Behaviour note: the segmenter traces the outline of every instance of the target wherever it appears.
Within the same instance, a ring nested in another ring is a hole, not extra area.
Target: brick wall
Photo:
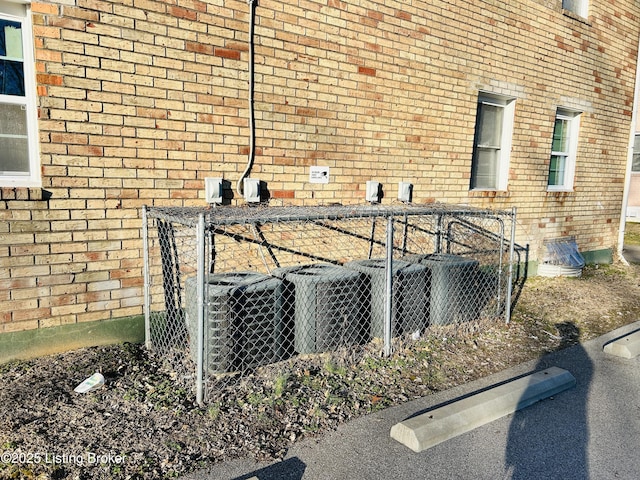
[[[519,207],[518,243],[530,243],[535,259],[545,238],[576,234],[581,250],[613,248],[617,239],[632,108],[640,9],[635,2],[592,2],[587,22],[562,13],[560,1],[398,2],[387,0],[259,0],[255,20],[255,105],[256,161],[250,175],[267,183],[272,204],[363,203],[365,182],[372,179],[382,182],[387,203],[395,200],[398,180],[413,182],[415,203],[439,201],[499,208]],[[67,0],[33,4],[43,189],[1,189],[0,260],[0,332],[122,317],[142,313],[141,206],[146,205],[204,205],[203,178],[222,175],[233,187],[245,168],[249,152],[248,59],[249,4],[231,0],[139,1]],[[517,98],[508,192],[469,192],[469,186],[478,90],[512,95]],[[573,193],[547,193],[546,186],[553,120],[558,105],[583,110]],[[330,166],[330,184],[310,184],[310,165]],[[224,192],[229,203],[242,203],[233,188]]]

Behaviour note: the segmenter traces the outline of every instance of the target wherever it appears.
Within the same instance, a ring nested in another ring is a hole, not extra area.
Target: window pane
[[[13,62],[4,60],[0,60],[0,94],[20,96],[25,96],[24,81],[24,76],[23,63],[19,62]]]
[[[552,186],[559,186],[564,185],[565,169],[566,161],[566,157],[561,155],[552,155],[550,162],[549,175],[549,179],[548,184]]]
[[[640,135],[635,135],[634,140],[633,154],[632,165],[632,171],[635,172],[640,172]]]
[[[495,147],[499,147],[502,134],[503,114],[503,107],[485,104],[481,104],[480,107],[479,123],[478,138],[478,145]]]
[[[555,122],[554,130],[553,134],[552,151],[557,152],[562,152],[567,153],[569,149],[569,121],[565,119],[561,119],[557,118]]]
[[[18,23],[0,19],[0,94],[23,96],[25,95],[24,80],[24,69],[21,25]]]
[[[29,167],[27,128],[26,111],[23,106],[10,104],[0,104],[0,172],[20,173],[29,174]]]
[[[587,0],[562,0],[562,8],[583,16],[587,15],[585,9]]]
[[[472,173],[473,183],[473,188],[497,188],[497,173],[500,150],[496,149],[478,148],[476,154],[476,160],[474,164],[474,168]]]

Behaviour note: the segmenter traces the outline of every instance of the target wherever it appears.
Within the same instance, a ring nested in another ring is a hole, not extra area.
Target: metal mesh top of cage
[[[401,204],[385,205],[377,204],[355,205],[280,206],[227,206],[205,207],[146,207],[149,217],[172,221],[187,225],[196,225],[201,214],[204,214],[205,225],[229,225],[262,222],[268,223],[309,220],[384,217],[426,215],[463,215],[481,217],[512,216],[514,212],[507,210],[500,210],[484,209],[467,206],[441,203],[425,204]]]

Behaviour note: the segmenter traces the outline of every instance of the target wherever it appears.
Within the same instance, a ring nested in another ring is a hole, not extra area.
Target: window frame
[[[562,107],[558,107],[554,119],[554,126],[552,134],[551,148],[547,173],[547,191],[552,192],[569,192],[574,190],[575,171],[580,125],[581,112]],[[568,151],[553,151],[553,140],[558,120],[564,120],[568,122],[569,133],[568,134]],[[565,160],[564,171],[562,182],[557,184],[552,185],[549,183],[551,179],[552,156],[564,156]]]
[[[513,134],[515,111],[515,98],[507,96],[484,92],[480,92],[478,98],[476,120],[476,128],[474,137],[470,186],[470,191],[506,191],[508,187],[508,178]],[[501,131],[498,149],[498,156],[495,168],[493,185],[479,185],[478,178],[479,156],[481,149],[495,148],[490,146],[479,144],[480,140],[483,116],[482,111],[483,105],[502,108]]]
[[[29,173],[25,174],[17,174],[0,170],[0,187],[41,187],[42,183],[40,165],[38,135],[37,94],[36,85],[33,28],[30,4],[4,0],[0,0],[0,18],[21,24],[25,96],[20,96],[0,94],[0,104],[20,105],[25,108],[26,118]]]

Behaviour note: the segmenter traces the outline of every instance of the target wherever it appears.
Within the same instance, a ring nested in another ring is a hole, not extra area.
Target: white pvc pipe
[[[152,348],[151,338],[150,317],[150,276],[149,253],[148,226],[148,220],[147,207],[143,205],[142,212],[143,258],[143,264],[144,286],[143,293],[145,328],[145,346],[148,350]]]
[[[640,39],[639,41],[638,52],[639,52],[637,60],[634,95],[634,103],[632,112],[631,125],[628,148],[626,169],[621,212],[620,217],[620,223],[617,246],[617,252],[618,256],[623,263],[628,264],[623,255],[624,237],[626,226],[626,213],[628,201],[632,171],[634,141],[637,126],[638,110],[638,97],[640,93]]]
[[[205,326],[204,315],[205,311],[204,304],[205,274],[205,227],[204,214],[200,213],[197,231],[197,293],[197,351],[196,394],[196,400],[199,405],[202,405],[203,401],[204,357],[204,324]]]

